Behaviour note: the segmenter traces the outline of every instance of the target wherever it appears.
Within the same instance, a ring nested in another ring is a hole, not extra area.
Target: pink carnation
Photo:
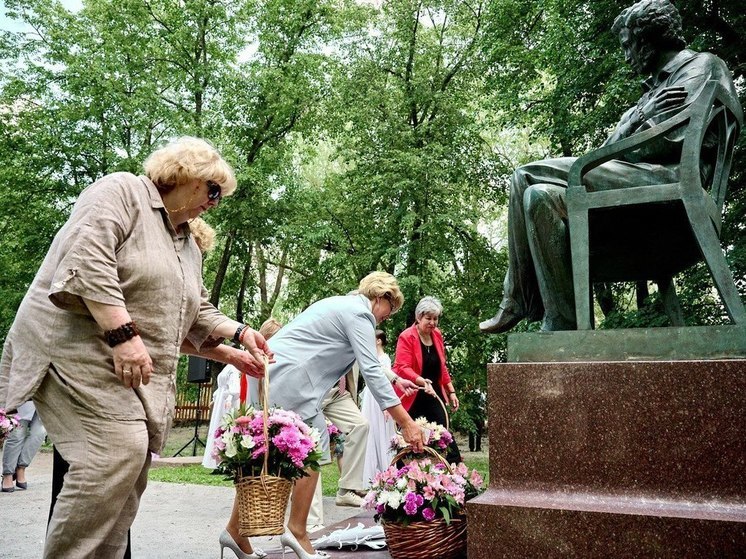
[[[422,515],[423,517],[426,521],[430,521],[434,520],[435,516],[435,511],[431,508],[427,507],[429,508],[424,508],[422,511]]]

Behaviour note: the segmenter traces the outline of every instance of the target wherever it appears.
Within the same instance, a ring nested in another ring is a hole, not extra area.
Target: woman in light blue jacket
[[[372,272],[360,282],[357,295],[330,297],[313,304],[283,328],[268,342],[276,361],[269,369],[271,403],[296,412],[305,420],[317,428],[321,434],[325,461],[330,462],[328,437],[321,404],[331,387],[357,362],[366,385],[382,410],[386,410],[399,425],[405,440],[421,452],[423,441],[421,429],[405,411],[383,371],[377,356],[375,341],[375,328],[403,305],[403,296],[394,277],[386,272]],[[288,528],[281,538],[283,546],[291,547],[300,559],[316,559],[327,555],[312,548],[306,529],[307,518],[319,472],[310,471],[310,476],[295,481]]]

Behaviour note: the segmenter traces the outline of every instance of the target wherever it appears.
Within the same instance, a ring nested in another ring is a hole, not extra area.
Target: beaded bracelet
[[[245,345],[243,343],[244,336],[247,330],[251,329],[248,325],[244,325],[241,330],[241,331],[238,336],[238,340],[241,345]]]
[[[131,321],[117,328],[105,331],[104,335],[108,344],[112,348],[128,340],[140,335],[140,334],[134,321]]]
[[[247,326],[243,324],[239,325],[235,332],[233,337],[232,340],[235,344],[239,344],[240,342],[240,337],[243,331]]]

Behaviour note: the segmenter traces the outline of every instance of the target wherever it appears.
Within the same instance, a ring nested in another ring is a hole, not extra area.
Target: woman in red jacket
[[[412,418],[425,417],[428,421],[447,426],[446,412],[433,394],[437,394],[456,411],[460,405],[446,365],[445,350],[442,333],[437,327],[442,310],[442,305],[436,298],[427,296],[420,300],[415,310],[415,323],[401,333],[398,339],[393,370],[396,374],[423,387],[431,388],[433,390],[419,391],[410,396],[399,395],[403,406]],[[448,449],[446,459],[450,463],[462,461],[455,439]]]

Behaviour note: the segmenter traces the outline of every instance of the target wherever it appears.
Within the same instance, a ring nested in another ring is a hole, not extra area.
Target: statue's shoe
[[[501,306],[499,309],[497,314],[491,319],[481,322],[479,326],[481,331],[485,333],[501,333],[506,332],[518,324],[524,317],[523,315],[515,312],[505,307]]]
[[[549,317],[545,317],[541,326],[541,331],[545,332],[577,330],[577,326],[575,320],[570,320],[560,317],[551,318]]]

